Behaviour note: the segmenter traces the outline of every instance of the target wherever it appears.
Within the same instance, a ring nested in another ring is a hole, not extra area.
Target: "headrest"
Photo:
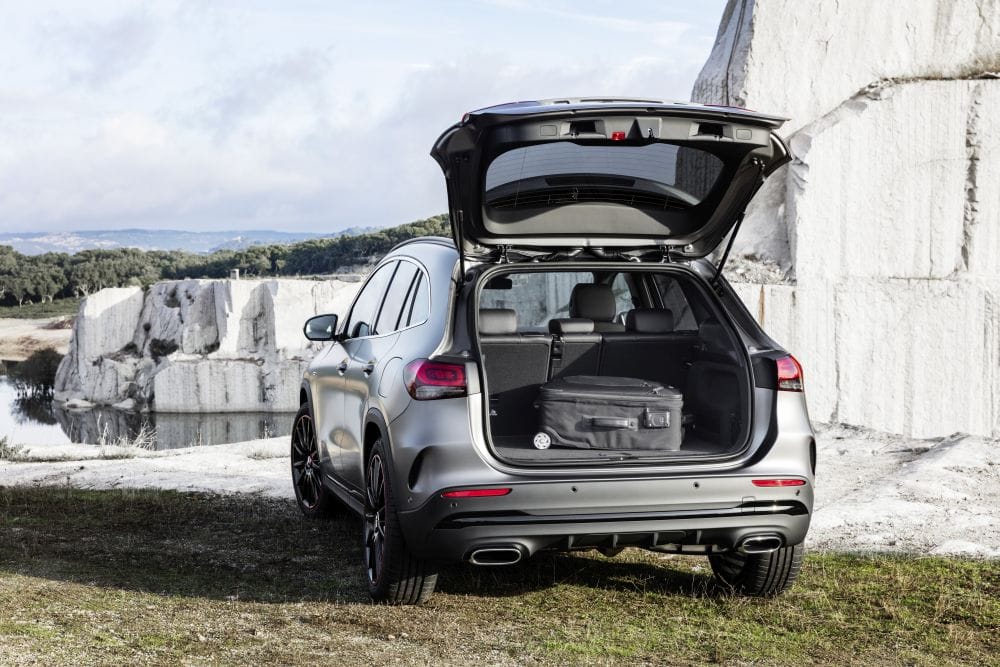
[[[638,308],[629,311],[626,315],[626,328],[630,331],[646,333],[668,333],[674,331],[674,319],[672,311],[667,309]]]
[[[599,284],[584,284],[576,284],[572,291],[570,301],[570,318],[585,318],[600,322],[612,322],[616,314],[616,305],[614,295],[610,286]]]
[[[581,334],[592,333],[594,330],[594,321],[583,318],[562,318],[560,319],[554,319],[549,321],[549,332],[555,334]]]
[[[512,309],[480,309],[478,327],[480,334],[489,335],[503,335],[512,334],[517,332],[517,317],[516,312]]]

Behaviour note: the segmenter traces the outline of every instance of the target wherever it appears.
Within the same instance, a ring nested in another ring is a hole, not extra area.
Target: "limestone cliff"
[[[792,0],[729,0],[712,53],[693,89],[693,101],[744,106],[791,117],[781,132],[789,141],[795,160],[771,177],[752,205],[736,246],[736,252],[777,262],[794,278],[794,286],[742,284],[741,294],[773,335],[804,362],[812,417],[924,438],[960,432],[1000,436],[1000,116],[992,112],[1000,101],[1000,0],[921,0],[899,4],[865,0],[815,3]]]
[[[347,309],[361,283],[339,279],[323,281],[279,279],[273,280],[192,280],[160,282],[145,290],[138,288],[105,289],[83,300],[77,317],[68,355],[63,359],[56,377],[56,399],[82,401],[102,405],[148,408],[161,412],[222,412],[295,410],[298,406],[298,386],[308,360],[318,347],[305,339],[300,330],[305,319],[314,314],[330,312],[341,313]]]

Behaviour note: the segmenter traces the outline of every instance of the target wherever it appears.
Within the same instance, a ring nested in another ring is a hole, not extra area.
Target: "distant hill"
[[[330,234],[262,230],[203,232],[135,229],[62,232],[0,233],[0,245],[10,246],[23,255],[37,255],[49,252],[76,253],[84,250],[126,248],[135,248],[143,250],[176,250],[197,253],[208,253],[220,250],[238,250],[253,246],[289,244],[301,241],[361,234],[375,230],[371,227],[353,227]]]

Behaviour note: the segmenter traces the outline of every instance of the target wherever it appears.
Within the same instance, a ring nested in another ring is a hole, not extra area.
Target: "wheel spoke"
[[[384,463],[380,455],[377,453],[372,455],[368,463],[366,481],[366,510],[364,524],[364,529],[365,558],[369,580],[373,583],[380,578],[385,556],[386,483]]]

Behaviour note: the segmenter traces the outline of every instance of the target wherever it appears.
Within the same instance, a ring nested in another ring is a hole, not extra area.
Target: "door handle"
[[[337,368],[337,370],[340,375],[345,375],[343,374],[347,371],[348,363],[346,359],[345,360],[341,362]]]
[[[374,370],[376,361],[372,360],[362,367],[362,372],[366,375],[370,375]]]

